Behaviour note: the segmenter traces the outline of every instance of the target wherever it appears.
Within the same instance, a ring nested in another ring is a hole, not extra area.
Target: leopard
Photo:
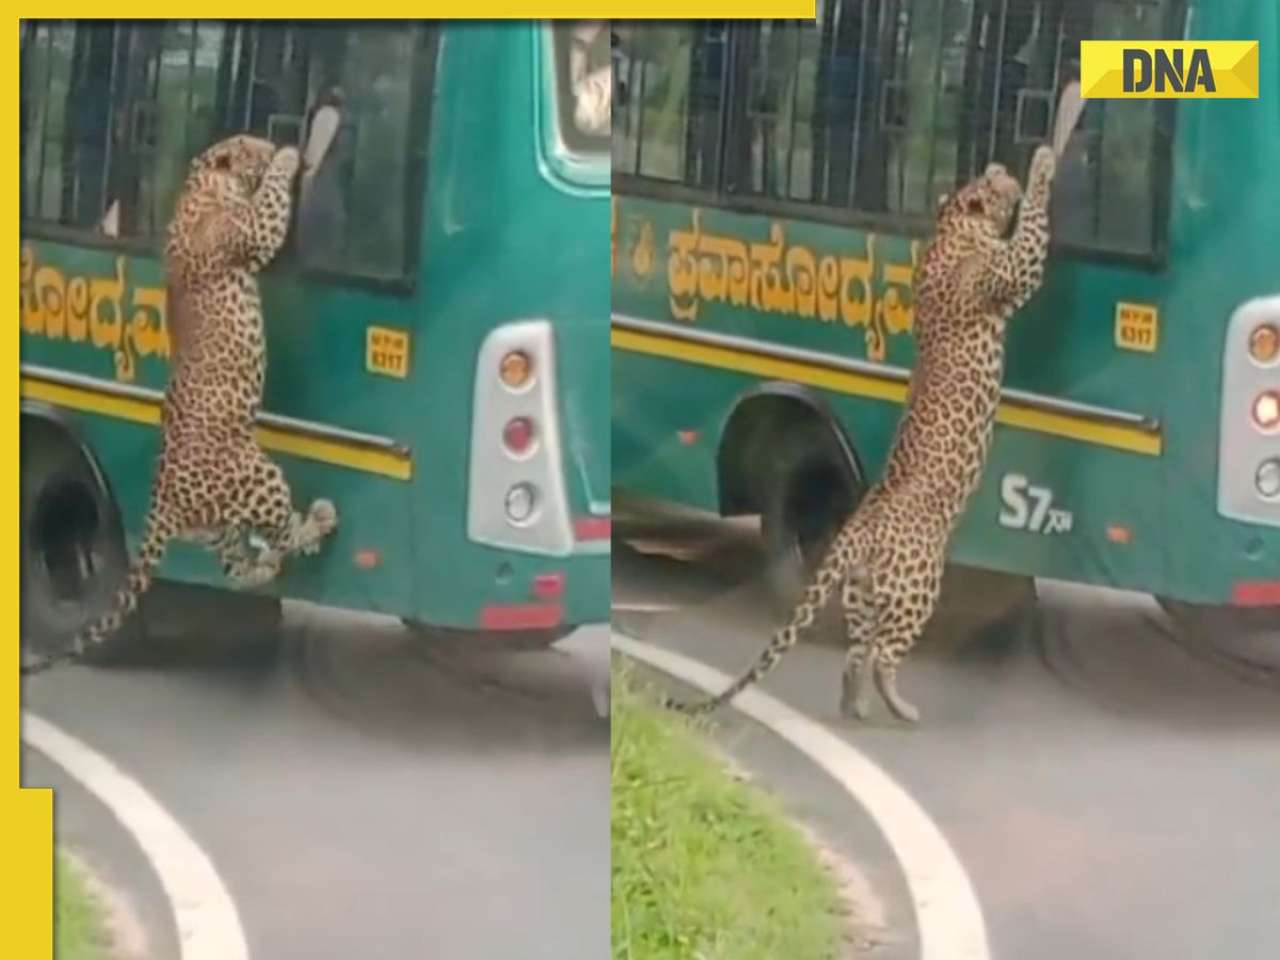
[[[262,406],[267,356],[258,274],[272,261],[285,242],[291,222],[294,183],[301,163],[297,149],[247,134],[237,134],[214,143],[191,159],[168,225],[164,256],[172,362],[161,408],[159,450],[138,555],[104,612],[80,629],[63,651],[27,660],[23,673],[37,672],[100,647],[134,614],[172,540],[187,540],[214,552],[234,587],[251,590],[276,579],[288,554],[315,554],[339,521],[331,500],[314,499],[305,514],[294,509],[291,490],[281,467],[268,456],[255,437],[255,422]]]
[[[751,666],[719,694],[696,702],[665,701],[669,707],[693,714],[711,712],[768,674],[839,591],[846,642],[839,709],[842,716],[864,722],[870,718],[874,683],[889,710],[908,725],[920,722],[920,709],[897,690],[899,665],[919,640],[937,605],[950,538],[980,480],[991,448],[1005,362],[1005,339],[1008,322],[1042,286],[1050,245],[1049,201],[1056,160],[1051,148],[1040,145],[1032,156],[1025,192],[1002,164],[991,162],[980,175],[937,202],[934,232],[914,273],[916,359],[909,378],[905,404],[881,475],[836,531],[792,613]]]

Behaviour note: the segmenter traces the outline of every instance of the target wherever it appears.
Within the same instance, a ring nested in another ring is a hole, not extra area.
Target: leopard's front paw
[[[1028,180],[1028,193],[1046,193],[1055,173],[1056,167],[1056,158],[1052,148],[1047,145],[1042,145],[1036,149],[1032,158]]]
[[[290,180],[297,174],[300,164],[300,157],[298,149],[293,146],[286,146],[278,150],[272,160],[272,166],[283,172]]]

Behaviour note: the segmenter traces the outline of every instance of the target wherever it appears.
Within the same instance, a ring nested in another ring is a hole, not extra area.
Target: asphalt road
[[[855,744],[898,780],[934,818],[963,862],[980,899],[995,960],[1197,960],[1208,957],[1260,960],[1280,955],[1280,691],[1249,680],[1197,651],[1195,641],[1179,635],[1147,597],[1041,582],[1038,603],[1022,584],[957,572],[944,588],[948,607],[900,676],[900,689],[923,709],[923,725],[912,730],[893,722],[882,708],[865,727],[837,714],[841,658],[838,621],[829,621],[818,641],[797,647],[765,683],[767,689]],[[762,561],[752,532],[720,522],[619,515],[614,557],[615,625],[621,632],[683,652],[734,675],[754,658],[779,616],[764,586]],[[915,936],[900,874],[857,810],[804,760],[730,712],[721,716],[726,744],[781,794],[786,803],[862,864],[883,899],[895,957]]]
[[[390,621],[301,606],[289,608],[277,656],[258,662],[201,657],[144,670],[64,667],[26,681],[23,706],[103,753],[140,782],[186,829],[212,860],[235,902],[253,960],[400,960],[421,956],[483,960],[598,960],[609,951],[608,729],[593,707],[588,682],[607,666],[607,628],[580,629],[552,651],[495,656],[431,647]],[[149,960],[177,958],[177,937],[159,885],[139,850],[99,803],[32,748],[24,751],[24,783],[57,788],[56,831],[131,901],[147,932]]]

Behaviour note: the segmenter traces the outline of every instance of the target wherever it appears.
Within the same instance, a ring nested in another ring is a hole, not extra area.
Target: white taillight
[[[1258,468],[1255,478],[1255,485],[1260,496],[1267,499],[1280,498],[1280,458],[1264,461]]]
[[[1280,391],[1269,390],[1263,392],[1256,397],[1252,407],[1253,418],[1258,427],[1265,431],[1271,431],[1280,427]]]
[[[535,513],[537,505],[537,496],[535,488],[531,485],[526,483],[513,485],[507,492],[505,498],[505,507],[507,518],[512,524],[521,525],[528,523]]]

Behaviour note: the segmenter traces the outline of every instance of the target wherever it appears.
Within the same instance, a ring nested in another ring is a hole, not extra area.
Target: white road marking
[[[181,826],[138,782],[125,773],[107,758],[39,716],[24,711],[22,719],[22,738],[93,793],[134,837],[159,878],[170,903],[179,936],[181,960],[248,960],[249,954],[236,906],[209,858]]]
[[[739,694],[731,705],[793,745],[831,776],[866,810],[881,831],[902,868],[913,903],[921,944],[920,960],[990,960],[984,917],[967,873],[941,831],[910,794],[869,758],[826,728],[754,686]],[[732,678],[700,662],[666,649],[613,633],[613,648],[711,694],[730,684]]]

